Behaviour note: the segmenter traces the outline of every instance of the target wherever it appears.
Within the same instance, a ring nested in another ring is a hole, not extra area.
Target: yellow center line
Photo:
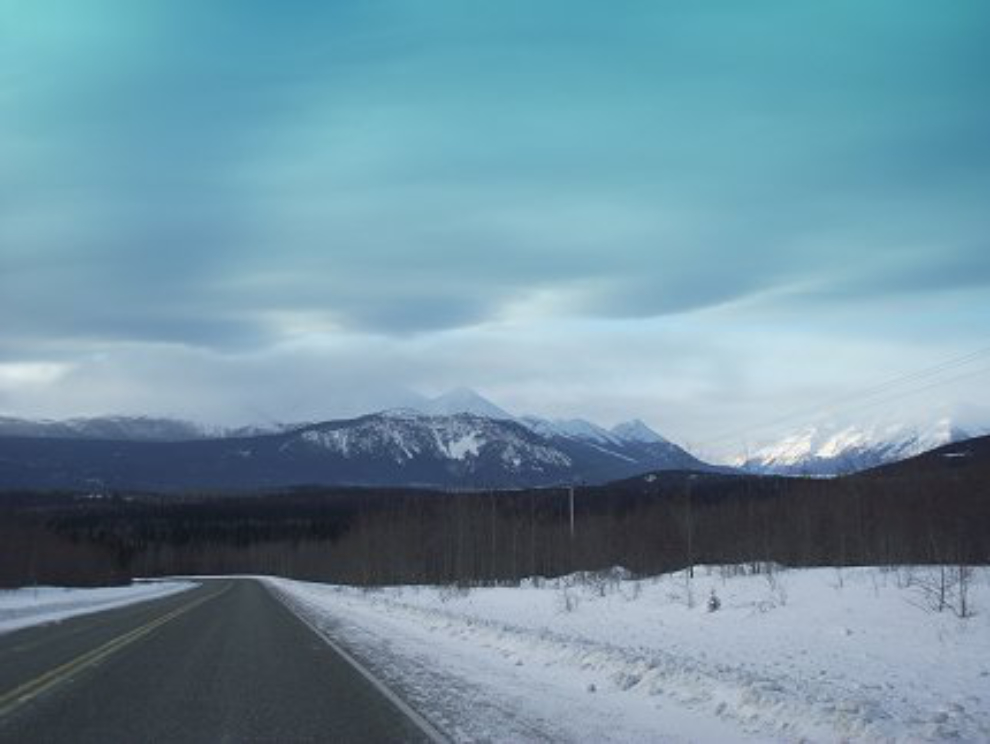
[[[0,718],[4,717],[14,710],[48,690],[65,681],[78,671],[96,664],[118,651],[142,638],[168,622],[188,612],[209,600],[219,597],[230,588],[229,583],[224,589],[204,597],[199,598],[97,647],[74,659],[44,673],[29,682],[24,683],[0,696]]]

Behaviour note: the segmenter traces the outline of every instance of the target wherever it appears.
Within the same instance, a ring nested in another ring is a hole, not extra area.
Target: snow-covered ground
[[[163,597],[193,588],[199,584],[192,581],[150,581],[135,583],[129,586],[90,588],[35,587],[12,590],[0,590],[0,634],[30,626],[59,621],[78,615],[102,611],[135,603]]]
[[[404,587],[372,591],[278,579],[265,580],[278,597],[365,663],[383,681],[457,741],[483,741],[865,741],[990,740],[990,570],[976,569],[966,583],[972,617],[957,618],[959,595],[949,582],[951,607],[936,613],[938,569],[824,569],[779,571],[770,575],[730,575],[741,569],[698,568],[691,583],[683,574],[640,580],[612,576],[577,576],[551,581],[528,581],[518,588],[449,589]],[[722,605],[709,613],[707,603],[713,589]]]

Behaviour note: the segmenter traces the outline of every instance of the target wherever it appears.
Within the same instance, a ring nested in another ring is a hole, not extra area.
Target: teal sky
[[[164,413],[225,422],[343,415],[402,402],[405,391],[435,392],[459,384],[475,387],[512,410],[613,420],[639,415],[668,436],[706,448],[725,433],[990,344],[990,6],[983,2],[427,2],[328,2],[0,0],[0,414],[57,416],[109,412]],[[990,418],[989,373],[902,400],[903,415]]]

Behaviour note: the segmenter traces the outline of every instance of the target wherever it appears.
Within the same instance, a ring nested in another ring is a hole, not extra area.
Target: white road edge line
[[[262,580],[260,582],[270,594],[326,643],[335,652],[360,674],[379,692],[402,713],[410,719],[430,741],[436,744],[448,744],[451,740],[439,729],[424,716],[413,708],[368,670],[324,631],[294,607],[274,587]]]

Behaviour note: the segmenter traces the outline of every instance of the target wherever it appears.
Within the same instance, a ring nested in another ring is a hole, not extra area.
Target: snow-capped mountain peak
[[[622,441],[606,429],[584,419],[546,419],[534,416],[524,416],[518,420],[529,429],[543,436],[561,436],[567,438],[603,444],[619,445]]]
[[[668,441],[648,427],[645,423],[638,419],[635,419],[630,421],[618,424],[611,429],[611,434],[623,442],[656,443],[664,443]]]
[[[432,415],[451,415],[463,413],[467,413],[498,420],[513,420],[514,416],[496,405],[473,390],[465,387],[457,387],[443,394],[417,405],[415,410]]]
[[[328,421],[291,433],[279,448],[301,461],[325,459],[353,482],[374,482],[391,478],[407,483],[433,484],[449,482],[478,485],[549,485],[572,481],[599,482],[649,470],[705,468],[709,467],[670,443],[623,442],[608,431],[582,420],[549,421],[532,417],[511,420],[471,413],[431,414],[409,409],[395,409],[350,420]]]
[[[374,477],[382,477],[382,472],[397,466],[408,471],[418,472],[423,481],[442,482],[446,477],[475,478],[514,482],[533,478],[555,480],[573,464],[570,457],[517,423],[469,413],[433,415],[407,409],[395,409],[355,419],[318,424],[296,433],[283,447],[298,452],[319,450],[357,466],[381,471]]]
[[[459,390],[441,397],[432,412],[402,408],[357,417],[306,424],[218,430],[215,434],[169,422],[141,420],[87,422],[70,425],[52,421],[25,428],[20,421],[0,421],[0,449],[6,429],[9,446],[33,451],[27,471],[6,477],[11,484],[52,487],[89,487],[93,479],[116,486],[155,489],[194,488],[251,489],[307,484],[397,486],[448,486],[478,488],[547,486],[573,482],[600,483],[658,470],[697,470],[711,467],[641,426],[619,427],[619,435],[585,420],[516,419],[471,391]],[[78,452],[61,442],[56,449],[24,438],[96,439]],[[163,443],[160,456],[148,458],[148,441],[188,443],[179,449]],[[121,470],[121,453],[133,453],[141,467]],[[182,468],[167,466],[180,453]],[[38,470],[37,462],[54,463]]]
[[[832,426],[811,426],[762,447],[750,455],[736,458],[733,464],[751,472],[797,475],[832,476],[856,471],[907,458],[968,437],[967,433],[958,427],[949,419],[941,419],[930,424],[912,425],[893,423],[838,427]]]

